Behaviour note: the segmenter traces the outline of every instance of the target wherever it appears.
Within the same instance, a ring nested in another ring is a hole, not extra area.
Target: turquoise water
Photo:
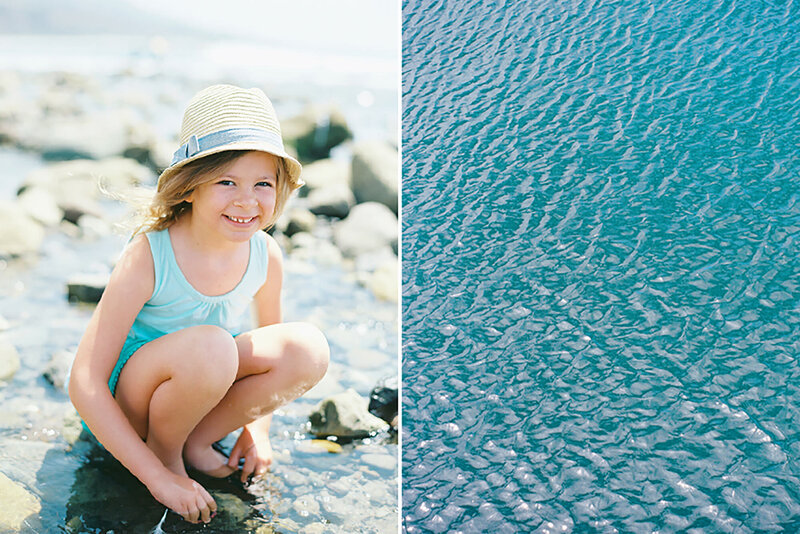
[[[791,1],[482,2],[471,0],[424,2],[413,0],[403,5],[403,436],[403,532],[763,532],[800,530],[800,331],[798,150],[800,146],[800,5]]]

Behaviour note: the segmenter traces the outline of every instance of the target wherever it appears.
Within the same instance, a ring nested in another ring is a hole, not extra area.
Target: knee
[[[187,359],[183,368],[186,377],[191,380],[199,387],[204,387],[227,390],[235,380],[238,370],[238,353],[235,341],[230,333],[220,327],[209,325],[203,325],[190,328],[190,350],[193,356]]]
[[[310,387],[320,381],[327,371],[330,355],[330,349],[326,338],[319,328],[308,323],[295,323],[293,327],[287,343],[287,348],[291,361],[295,364],[295,368],[302,374],[302,379]]]

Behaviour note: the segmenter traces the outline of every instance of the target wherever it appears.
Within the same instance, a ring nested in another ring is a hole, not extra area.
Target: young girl
[[[100,443],[146,486],[156,499],[191,522],[209,521],[217,506],[207,491],[188,476],[185,465],[211,476],[229,476],[244,458],[241,479],[264,473],[273,456],[268,435],[272,411],[303,394],[321,379],[328,366],[329,348],[321,331],[307,323],[281,323],[282,255],[277,243],[262,230],[275,223],[292,191],[301,186],[299,163],[285,152],[278,122],[271,103],[262,91],[218,84],[202,91],[191,100],[183,118],[180,146],[170,166],[161,175],[146,220],[124,250],[79,345],[69,384],[69,395],[79,414]],[[212,444],[239,428],[243,429],[228,459],[212,448]],[[254,300],[259,329],[242,332],[243,318]]]

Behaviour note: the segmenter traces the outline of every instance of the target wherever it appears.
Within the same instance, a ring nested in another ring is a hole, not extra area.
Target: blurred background
[[[0,0],[0,335],[0,497],[15,504],[0,512],[0,531],[143,532],[156,528],[164,511],[117,463],[79,437],[80,427],[62,385],[66,370],[115,260],[129,236],[130,206],[113,198],[135,188],[149,188],[173,156],[184,106],[195,92],[214,83],[263,88],[275,105],[287,144],[304,165],[305,186],[272,232],[285,251],[284,319],[312,321],[325,331],[332,348],[332,363],[326,378],[303,398],[280,410],[272,427],[277,461],[267,479],[246,489],[222,485],[211,489],[223,511],[207,531],[298,532],[394,532],[397,527],[397,447],[391,405],[365,412],[369,397],[391,398],[397,379],[397,209],[398,167],[399,5],[391,1],[297,2],[292,3],[231,1],[202,7],[196,2],[125,1],[113,3],[85,0],[58,2]],[[323,400],[335,404],[340,414],[352,409],[363,428],[348,427],[345,421],[308,421]],[[169,518],[159,528],[178,533],[188,528]]]

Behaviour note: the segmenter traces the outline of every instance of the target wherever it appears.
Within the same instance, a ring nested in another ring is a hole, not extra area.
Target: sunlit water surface
[[[483,2],[404,2],[403,130],[403,527],[406,532],[756,532],[800,529],[800,369],[798,149],[800,145],[800,5],[791,1]]]

